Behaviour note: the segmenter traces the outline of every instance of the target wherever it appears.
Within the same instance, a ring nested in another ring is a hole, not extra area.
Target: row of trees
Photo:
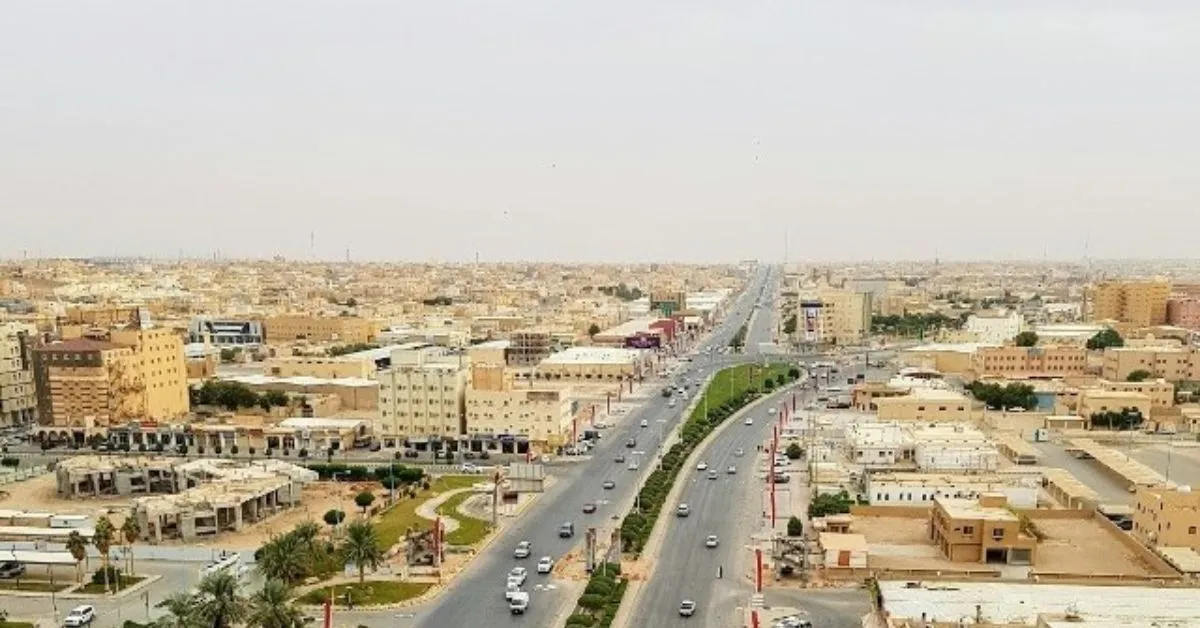
[[[287,586],[292,586],[311,577],[324,577],[339,571],[345,564],[352,564],[358,569],[360,582],[364,581],[366,569],[377,569],[384,557],[384,549],[380,545],[378,533],[373,523],[367,520],[358,520],[347,524],[338,544],[320,537],[320,527],[314,522],[304,522],[285,534],[274,537],[256,551],[255,557],[259,572],[267,579],[280,582]],[[338,511],[329,511],[341,513],[337,515],[326,514],[326,522],[338,526],[346,516]]]
[[[107,591],[113,583],[119,587],[120,583],[111,581],[109,577],[120,572],[110,569],[110,552],[114,545],[119,543],[129,547],[140,538],[141,530],[134,513],[130,511],[125,518],[121,527],[117,528],[105,514],[97,520],[90,543],[101,555],[103,578],[101,582]],[[77,531],[71,531],[65,542],[66,548],[76,562],[77,579],[82,580],[83,564],[86,559],[89,542]],[[127,568],[124,573],[132,574],[134,565],[133,552],[126,552]]]
[[[336,357],[346,355],[353,353],[379,348],[379,344],[369,343],[352,343],[350,344],[337,346],[326,349],[329,356]]]
[[[1106,429],[1123,431],[1140,429],[1145,419],[1139,410],[1132,408],[1124,408],[1119,411],[1110,411],[1091,414],[1089,418],[1091,429]]]
[[[966,315],[954,318],[948,317],[940,313],[928,313],[912,314],[906,313],[902,315],[873,315],[871,319],[871,333],[910,337],[923,336],[930,332],[935,332],[942,329],[960,329],[966,321]]]
[[[584,592],[579,598],[575,612],[567,618],[565,625],[569,628],[590,628],[610,626],[618,611],[627,585],[627,580],[621,576],[620,563],[608,563],[594,568]]]
[[[200,387],[191,389],[192,405],[200,405],[219,406],[231,411],[243,408],[261,407],[265,411],[274,406],[288,406],[288,397],[286,393],[277,390],[269,391],[259,394],[245,385],[237,382],[214,380],[207,380]]]
[[[811,500],[808,509],[808,518],[823,517],[836,514],[842,514],[849,513],[854,501],[850,496],[848,492],[843,490],[836,494],[824,493],[818,495]]]
[[[634,287],[631,288],[622,282],[615,286],[601,286],[596,289],[604,294],[618,298],[625,301],[632,301],[640,299],[644,294],[641,289]]]
[[[965,388],[977,399],[985,404],[989,409],[1000,410],[1019,407],[1027,410],[1036,407],[1037,399],[1032,386],[1026,384],[1012,383],[1005,385],[977,381],[969,383]]]
[[[390,490],[405,488],[420,484],[428,488],[428,480],[423,469],[416,467],[409,467],[401,465],[385,465],[372,468],[361,465],[356,465],[336,463],[313,463],[305,466],[311,470],[317,472],[320,479],[327,480],[338,478],[343,478],[352,482],[377,481]]]
[[[204,576],[194,591],[174,593],[158,604],[167,613],[152,624],[153,628],[230,628],[235,625],[250,628],[301,628],[306,625],[305,616],[291,601],[292,591],[283,581],[269,578],[260,590],[249,597],[245,596],[237,575],[228,571],[220,571]]]

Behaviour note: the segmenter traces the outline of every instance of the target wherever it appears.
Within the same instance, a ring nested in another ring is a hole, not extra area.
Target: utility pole
[[[498,513],[499,497],[501,474],[498,469],[493,476],[492,512],[491,523],[493,528],[497,526]]]

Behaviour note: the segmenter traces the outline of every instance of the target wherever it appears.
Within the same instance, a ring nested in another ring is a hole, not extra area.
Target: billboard
[[[661,347],[661,337],[657,334],[648,334],[641,333],[625,337],[624,347],[634,349],[656,349]]]
[[[804,341],[808,343],[816,343],[820,341],[820,316],[822,305],[819,301],[804,301],[800,303],[802,324],[802,328],[804,336]]]

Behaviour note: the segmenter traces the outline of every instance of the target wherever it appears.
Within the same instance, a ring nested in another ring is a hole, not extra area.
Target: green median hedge
[[[627,580],[621,576],[619,564],[609,563],[604,567],[597,565],[584,592],[580,597],[575,611],[566,621],[567,628],[608,628],[612,623],[621,604],[627,585]]]

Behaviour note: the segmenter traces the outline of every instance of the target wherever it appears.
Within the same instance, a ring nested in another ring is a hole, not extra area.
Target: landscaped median
[[[784,364],[769,365],[745,364],[724,369],[714,376],[680,429],[679,441],[663,455],[661,467],[651,473],[639,493],[640,510],[628,514],[621,525],[622,551],[638,555],[644,549],[672,487],[691,453],[717,426],[765,392],[769,392],[799,378],[799,370]],[[607,628],[614,620],[627,587],[627,580],[620,576],[619,566],[609,565],[604,574],[598,566],[566,625],[570,628]]]

